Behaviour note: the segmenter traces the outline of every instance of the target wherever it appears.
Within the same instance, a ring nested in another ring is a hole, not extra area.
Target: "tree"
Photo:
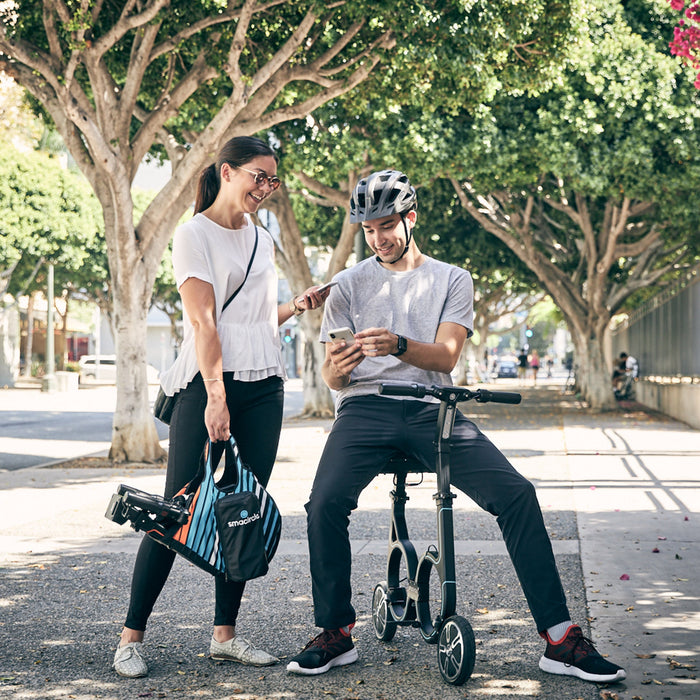
[[[373,3],[325,7],[321,3],[250,0],[239,2],[146,0],[113,4],[48,0],[42,6],[21,0],[3,4],[0,34],[0,67],[25,87],[50,116],[102,205],[113,297],[118,363],[118,388],[110,456],[113,460],[154,460],[162,455],[146,396],[145,319],[158,266],[176,223],[193,199],[195,176],[212,158],[220,143],[232,136],[262,131],[290,118],[300,117],[363,81],[395,40],[380,12],[372,11]],[[134,224],[131,185],[139,164],[157,145],[172,163],[173,176]]]
[[[453,185],[464,207],[483,227],[506,244],[536,275],[565,316],[574,343],[583,395],[594,409],[609,409],[615,405],[609,382],[611,360],[604,351],[611,316],[624,308],[638,291],[662,284],[698,257],[698,212],[692,201],[700,185],[700,135],[697,130],[700,106],[697,93],[684,83],[677,65],[663,53],[663,47],[643,37],[636,27],[646,27],[649,36],[659,36],[658,22],[665,23],[650,13],[651,3],[635,7],[635,15],[621,3],[601,3],[590,17],[590,39],[576,48],[559,84],[540,97],[505,98],[481,109],[479,114],[455,124],[455,139],[464,146],[451,169]]]
[[[561,4],[534,2],[525,8],[509,3],[471,3],[467,10],[461,2],[426,3],[422,14],[408,18],[402,15],[403,35],[397,37],[396,51],[409,57],[372,74],[353,91],[320,107],[304,119],[290,120],[274,128],[281,154],[280,170],[289,184],[268,204],[281,223],[281,239],[277,260],[292,288],[298,291],[312,282],[302,242],[327,249],[330,258],[325,280],[344,268],[356,245],[358,226],[349,223],[349,196],[359,178],[374,169],[390,166],[412,171],[417,157],[423,160],[425,144],[421,137],[421,127],[429,123],[437,103],[451,109],[489,99],[499,90],[534,89],[551,79],[567,38],[576,30],[576,3]],[[304,333],[304,415],[329,415],[332,411],[332,400],[319,372],[326,352],[316,340],[320,329],[321,313],[303,315],[300,322]]]
[[[349,223],[348,201],[357,180],[374,169],[392,167],[408,171],[415,183],[428,185],[448,155],[422,136],[439,128],[434,119],[438,104],[449,113],[459,108],[473,107],[501,92],[537,91],[554,78],[565,47],[579,29],[581,6],[576,2],[560,3],[538,2],[527,3],[441,2],[420,16],[418,42],[397,38],[397,49],[413,59],[392,64],[389,70],[376,71],[356,89],[319,108],[303,120],[291,120],[274,128],[282,149],[281,171],[288,173],[289,188],[271,204],[277,215],[298,230],[305,241],[326,247],[331,255],[327,279],[344,268],[357,240],[358,226]],[[330,396],[312,362],[319,368],[324,350],[316,342],[321,316],[305,315],[301,320],[307,340],[304,351],[305,413],[322,415],[330,410]],[[298,245],[282,246],[278,260],[288,279],[299,289],[310,277]],[[410,40],[416,33],[403,26]]]
[[[42,153],[23,153],[5,142],[0,149],[0,209],[3,213],[0,227],[0,301],[7,293],[15,299],[10,306],[14,306],[18,297],[46,288],[45,265],[50,262],[55,265],[57,286],[62,287],[87,264],[100,234],[102,225],[98,203],[84,179],[61,165],[56,158]],[[8,374],[9,355],[14,357],[14,350],[8,349],[0,358],[0,363]],[[2,302],[0,313],[9,314],[9,307]]]
[[[48,112],[102,204],[113,295],[118,363],[118,390],[111,451],[111,459],[155,460],[161,452],[148,408],[145,386],[145,317],[158,264],[176,222],[192,200],[195,176],[213,155],[222,141],[234,135],[264,132],[285,121],[299,119],[360,85],[394,46],[387,72],[413,86],[411,97],[429,102],[433,82],[452,80],[453,90],[496,92],[504,83],[537,76],[539,64],[550,68],[545,49],[562,52],[578,0],[534,0],[529,3],[450,0],[342,1],[326,4],[313,0],[145,0],[109,4],[47,0],[41,9],[27,0],[4,3],[0,36],[0,66],[18,80]],[[171,161],[172,177],[134,226],[130,185],[141,159],[154,150]],[[443,17],[462,19],[462,24],[443,23]]]

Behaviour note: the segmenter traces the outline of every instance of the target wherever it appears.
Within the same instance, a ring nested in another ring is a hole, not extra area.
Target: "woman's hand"
[[[331,288],[324,285],[315,285],[310,287],[301,294],[295,297],[294,300],[296,307],[305,311],[315,309],[321,307],[330,293]]]
[[[209,437],[212,442],[227,440],[230,438],[230,417],[227,405],[224,385],[222,380],[206,383],[208,397],[204,415],[205,423]]]

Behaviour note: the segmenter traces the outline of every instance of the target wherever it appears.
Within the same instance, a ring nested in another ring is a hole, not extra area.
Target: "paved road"
[[[372,587],[384,577],[390,480],[381,476],[364,493],[350,528],[354,552],[353,591],[359,618],[355,633],[361,662],[315,679],[288,677],[283,664],[262,670],[216,663],[206,657],[212,602],[211,578],[179,559],[150,624],[146,648],[154,670],[148,678],[128,682],[115,676],[109,666],[126,605],[132,562],[140,536],[103,518],[108,498],[121,481],[155,493],[162,489],[163,469],[101,470],[27,467],[0,471],[0,696],[33,700],[57,697],[117,700],[141,697],[224,699],[294,698],[424,699],[503,696],[593,700],[607,690],[626,700],[698,697],[697,665],[700,652],[700,575],[698,462],[700,434],[679,423],[630,408],[600,417],[589,413],[551,384],[534,391],[527,387],[522,407],[488,405],[469,407],[478,422],[524,474],[535,481],[574,619],[587,627],[601,650],[628,669],[628,682],[607,688],[541,673],[536,664],[542,649],[494,521],[460,494],[455,503],[459,612],[472,622],[477,640],[477,665],[473,678],[461,689],[442,683],[435,663],[435,648],[422,642],[414,630],[401,628],[390,645],[374,641],[370,618]],[[286,418],[277,464],[270,487],[284,515],[283,541],[268,576],[249,583],[239,623],[240,631],[282,657],[295,653],[313,631],[303,507],[330,422]],[[434,482],[428,479],[410,492],[409,526],[414,542],[435,541]],[[30,399],[0,392],[0,407],[50,415],[69,407],[82,414],[88,409],[36,392]],[[4,454],[46,454],[45,444],[76,451],[81,440],[63,441],[55,434],[37,449],[30,438],[19,438]],[[100,441],[82,441],[94,452]]]
[[[113,412],[116,400],[116,388],[112,385],[91,384],[76,391],[49,393],[42,393],[35,387],[12,390],[0,390],[0,470],[11,470],[42,465],[86,455],[106,453],[111,443]],[[288,418],[299,413],[304,405],[300,381],[291,379],[289,384],[292,388],[286,393],[284,415]],[[156,425],[160,439],[166,442],[168,434],[168,428],[156,420]],[[152,404],[157,392],[157,386],[149,386],[149,397]]]

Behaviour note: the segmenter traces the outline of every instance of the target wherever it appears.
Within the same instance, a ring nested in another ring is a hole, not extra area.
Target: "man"
[[[525,348],[521,348],[519,355],[517,356],[518,366],[518,378],[524,381],[526,377],[528,366],[528,357]]]
[[[624,399],[633,398],[634,394],[634,382],[637,378],[639,373],[639,366],[637,360],[626,352],[620,352],[618,367],[613,374],[613,385],[615,393],[617,399]]]
[[[623,386],[629,378],[633,380],[638,377],[639,367],[637,360],[626,352],[620,352],[617,369],[613,372],[613,384],[616,389],[621,390]]]
[[[356,507],[360,493],[381,470],[389,456],[399,450],[421,461],[428,471],[434,469],[433,444],[438,404],[416,399],[378,396],[379,383],[451,384],[450,373],[459,358],[463,344],[472,331],[473,287],[469,272],[422,255],[411,234],[416,221],[416,193],[405,175],[396,171],[380,171],[359,182],[351,197],[351,222],[361,222],[367,244],[375,255],[338,274],[326,307],[320,336],[327,348],[322,374],[329,387],[337,392],[337,415],[322,455],[306,509],[313,594],[316,624],[323,629],[286,667],[289,672],[312,676],[358,660],[351,633],[355,620],[350,584],[351,554],[348,531],[350,513]],[[508,462],[502,454],[462,413],[457,414],[451,447],[451,482],[497,518],[539,631],[548,644],[539,666],[547,672],[577,676],[590,681],[611,682],[625,679],[624,670],[602,658],[576,625],[572,624],[551,547],[533,487]],[[355,343],[330,343],[328,330],[348,326],[355,332]]]
[[[625,352],[620,353],[620,359],[624,364],[624,369],[625,373],[635,379],[638,377],[639,366],[637,360],[632,356]]]

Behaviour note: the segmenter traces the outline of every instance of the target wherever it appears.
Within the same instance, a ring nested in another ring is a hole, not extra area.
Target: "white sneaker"
[[[118,646],[115,653],[113,665],[114,669],[119,675],[130,678],[136,678],[146,676],[148,672],[148,666],[143,655],[143,644],[139,642],[133,642],[122,646]]]
[[[251,642],[241,636],[237,636],[232,639],[222,643],[217,642],[213,637],[210,645],[210,655],[212,659],[234,661],[253,666],[267,666],[277,663],[279,659],[263,650],[254,647]]]

